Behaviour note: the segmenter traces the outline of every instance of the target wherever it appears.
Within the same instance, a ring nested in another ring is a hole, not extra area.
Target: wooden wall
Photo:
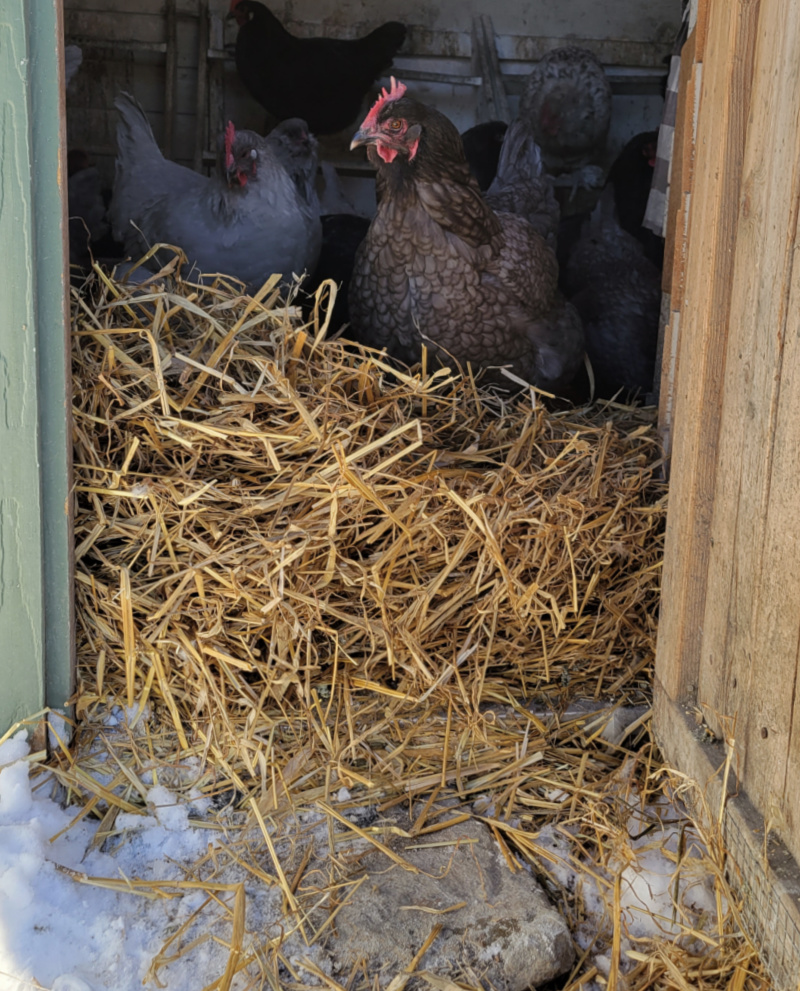
[[[686,47],[671,204],[674,255],[670,319],[665,338],[660,420],[671,455],[670,497],[657,656],[657,732],[668,755],[680,751],[681,720],[687,708],[731,748],[740,789],[800,863],[800,697],[798,691],[800,632],[800,265],[796,265],[800,198],[800,6],[793,0],[701,0],[695,32]]]

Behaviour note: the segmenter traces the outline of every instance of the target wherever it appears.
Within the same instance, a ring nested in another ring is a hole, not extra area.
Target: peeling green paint
[[[61,111],[63,66],[61,55],[61,0],[0,0],[0,734],[11,723],[49,705],[63,705],[70,692],[72,669],[70,560],[69,461],[70,406],[68,389],[65,302],[64,231]]]

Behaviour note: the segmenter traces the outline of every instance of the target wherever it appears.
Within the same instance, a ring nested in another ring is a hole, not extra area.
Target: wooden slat
[[[676,141],[673,151],[673,161],[668,206],[668,222],[665,250],[662,309],[668,312],[661,318],[665,325],[660,335],[657,365],[661,375],[658,389],[659,431],[666,458],[671,456],[681,306],[685,297],[685,281],[688,252],[688,231],[696,152],[697,103],[696,96],[701,87],[702,65],[697,60],[697,34],[695,29],[687,40],[682,55],[677,113]]]
[[[796,773],[800,762],[800,703],[798,679],[800,655],[800,489],[797,485],[800,460],[800,271],[795,263],[790,278],[791,288],[786,321],[780,390],[775,431],[763,557],[764,563],[759,590],[759,612],[755,634],[760,650],[752,713],[741,739],[748,752],[745,773],[763,776],[772,794],[784,796],[779,808],[787,826],[781,833],[794,838],[790,842],[795,857],[800,863],[800,776]],[[800,188],[796,155],[794,159],[794,189]],[[796,212],[791,219],[795,226],[795,253],[798,249]]]
[[[676,298],[682,301],[686,245],[685,230],[682,222],[687,208],[687,196],[691,189],[694,141],[694,121],[695,105],[694,98],[696,34],[693,30],[682,48],[670,182],[670,197],[667,206],[667,224],[664,256],[666,261],[661,289],[669,293],[675,292]]]
[[[77,11],[88,13],[108,14],[112,12],[119,16],[131,14],[145,16],[155,16],[163,21],[164,0],[136,0],[135,5],[129,0],[64,0],[63,6],[66,14],[71,15]],[[179,16],[187,17],[197,14],[197,0],[177,0],[177,11]]]
[[[792,296],[794,322],[787,324],[793,266],[800,185],[797,164],[800,159],[800,128],[797,116],[800,99],[800,8],[791,0],[763,0],[759,25],[731,297],[733,313],[725,375],[717,489],[714,510],[699,697],[715,729],[720,716],[737,716],[737,749],[749,794],[761,810],[782,806],[797,656],[800,571],[790,536],[800,508],[795,470],[787,475],[786,452],[778,449],[778,440],[792,448],[800,428],[798,394],[783,386],[782,375],[788,356],[783,350],[788,329],[793,339],[797,334],[797,300]],[[786,386],[797,383],[790,369]],[[792,852],[800,856],[800,835]],[[792,339],[788,354],[798,353]]]
[[[477,117],[478,121],[502,120],[509,124],[511,120],[511,113],[497,53],[495,34],[491,17],[487,15],[479,15],[473,19],[472,33],[473,39],[473,69],[482,79]]]
[[[654,385],[655,399],[659,408],[659,432],[666,459],[670,457],[679,325],[679,308],[683,299],[687,244],[688,215],[694,168],[695,93],[698,82],[699,67],[696,63],[696,32],[692,31],[682,48],[668,201],[666,209],[667,219],[662,280],[662,300],[656,361],[657,376]]]
[[[209,119],[208,100],[209,66],[208,53],[210,38],[210,30],[208,0],[199,0],[199,21],[198,62],[196,86],[195,115],[195,139],[193,165],[194,171],[201,171],[203,164],[203,153],[208,144],[207,124]]]
[[[752,72],[752,44],[759,3],[741,2],[715,2],[710,9],[708,51],[715,54],[703,67],[697,138],[698,150],[689,220],[687,268],[691,273],[681,305],[681,322],[677,356],[672,463],[681,469],[672,473],[666,540],[663,590],[656,663],[659,678],[672,699],[692,693],[699,675],[701,632],[710,543],[709,527],[714,490],[722,372],[730,310],[730,285],[736,214],[740,188],[742,155]]]
[[[0,436],[3,466],[0,477],[0,635],[3,681],[0,691],[0,735],[12,724],[49,705],[63,707],[73,688],[74,629],[72,620],[71,405],[68,371],[70,357],[66,262],[66,154],[63,123],[63,33],[58,0],[42,0],[33,5],[23,0],[0,0],[0,242],[3,246],[3,289],[0,295],[0,393],[2,397]]]
[[[165,12],[166,28],[166,50],[164,92],[164,135],[163,150],[166,157],[171,158],[173,154],[173,142],[175,126],[175,111],[177,82],[178,48],[177,17],[176,0],[166,0]]]
[[[670,700],[656,683],[654,697],[654,723],[657,728],[657,740],[669,762],[697,786],[684,794],[693,812],[708,830],[715,831],[720,818],[727,862],[727,873],[734,888],[742,897],[741,916],[746,932],[764,956],[774,991],[796,991],[800,964],[800,943],[796,935],[800,930],[800,873],[797,862],[771,824],[769,842],[765,842],[765,818],[753,805],[736,774],[735,761],[729,775],[725,775],[726,747],[720,742],[700,739],[694,712]]]
[[[696,42],[695,57],[697,61],[702,63],[704,59],[708,32],[708,26],[710,10],[712,4],[712,0],[698,0],[698,5],[696,22],[694,32],[696,36]]]

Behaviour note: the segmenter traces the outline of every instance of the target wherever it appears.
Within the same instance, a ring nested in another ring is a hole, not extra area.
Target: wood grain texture
[[[675,382],[670,505],[667,523],[663,591],[656,664],[659,678],[672,699],[693,696],[698,682],[710,539],[710,524],[716,473],[722,383],[730,310],[730,293],[745,131],[749,107],[753,47],[759,3],[741,1],[733,3],[714,2],[709,11],[708,38],[702,75],[696,139],[697,148],[687,236],[686,278],[683,298],[672,305],[681,313]]]
[[[754,676],[755,687],[747,701],[750,717],[740,731],[740,742],[746,752],[745,773],[763,781],[767,793],[765,814],[771,813],[772,796],[781,796],[777,825],[786,836],[796,858],[800,861],[800,781],[796,772],[800,758],[800,699],[798,695],[798,669],[800,662],[800,503],[796,473],[800,464],[800,270],[795,263],[791,271],[778,400],[772,450],[772,459],[755,632],[758,654]],[[795,211],[795,253],[797,249],[797,215]]]
[[[667,206],[667,221],[664,257],[671,260],[671,264],[665,264],[661,288],[666,292],[677,292],[677,297],[682,299],[681,281],[685,266],[685,226],[678,221],[683,219],[688,205],[686,197],[691,188],[694,136],[694,94],[693,83],[696,76],[695,52],[696,46],[696,33],[692,32],[682,48],[670,182],[670,194]]]
[[[0,663],[4,682],[0,695],[0,733],[16,720],[32,715],[46,703],[62,706],[70,692],[72,646],[70,565],[72,558],[69,459],[71,428],[67,368],[67,349],[64,184],[66,175],[61,106],[63,63],[59,0],[42,0],[34,9],[22,0],[0,0],[0,244],[9,249],[3,252],[4,291],[0,293],[0,443],[5,469],[0,474]]]
[[[34,263],[40,436],[39,445],[42,522],[43,595],[45,606],[45,701],[48,706],[63,709],[75,686],[74,585],[72,459],[72,389],[67,257],[68,249],[66,197],[66,121],[62,80],[64,71],[64,33],[61,0],[51,0],[28,6],[30,75],[30,135],[33,158],[33,232],[36,249]]]
[[[800,872],[797,861],[774,830],[770,830],[769,842],[765,843],[765,818],[749,799],[733,767],[727,780],[723,772],[726,759],[725,745],[702,734],[692,712],[670,699],[657,680],[654,687],[654,721],[657,741],[667,760],[696,785],[684,795],[690,808],[708,829],[714,829],[723,807],[722,828],[732,884],[742,897],[742,921],[750,937],[762,952],[775,989],[795,989],[800,968],[800,945],[792,935],[800,929]]]
[[[787,360],[796,356],[797,300],[792,292],[800,187],[797,164],[800,159],[800,129],[797,111],[800,99],[800,9],[788,0],[763,2],[759,20],[731,296],[732,313],[725,374],[719,450],[719,468],[711,533],[712,542],[704,626],[699,699],[714,729],[723,717],[736,718],[737,752],[749,794],[764,814],[782,815],[798,649],[800,568],[797,556],[798,488],[788,461],[797,446],[800,427],[797,380]],[[792,852],[800,855],[800,835]],[[787,332],[792,339],[785,354]]]
[[[692,31],[682,49],[669,196],[667,207],[667,224],[662,282],[662,311],[656,368],[661,369],[658,383],[659,433],[665,456],[668,460],[671,452],[680,319],[680,309],[685,293],[684,283],[688,248],[688,219],[694,178],[696,93],[699,86],[701,67],[696,60],[696,31]]]

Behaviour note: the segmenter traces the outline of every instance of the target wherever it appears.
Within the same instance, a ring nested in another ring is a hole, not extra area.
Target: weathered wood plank
[[[50,707],[63,709],[75,686],[76,650],[74,627],[74,543],[73,526],[71,334],[68,291],[68,238],[66,220],[66,125],[63,84],[63,18],[60,0],[29,5],[31,78],[30,129],[33,155],[36,310],[40,428],[39,451],[42,506],[42,540],[45,652],[45,702]]]
[[[799,25],[800,11],[792,13],[790,0],[768,0],[758,25],[750,120],[748,125],[733,271],[730,280],[730,305],[737,318],[731,324],[725,371],[717,483],[711,530],[711,547],[701,664],[700,702],[707,707],[710,726],[719,730],[718,716],[746,713],[759,676],[752,668],[760,653],[753,630],[761,574],[764,527],[768,503],[772,440],[776,416],[788,277],[793,240],[786,226],[796,194],[792,188],[794,173],[787,165],[796,153],[797,82],[791,78],[797,71],[797,43],[790,33],[790,25]]]
[[[143,62],[150,60],[153,64],[163,64],[167,53],[168,31],[167,20],[162,16],[157,17],[128,14],[98,16],[75,11],[66,26],[67,41],[82,46],[85,61],[104,61],[110,65],[119,60],[134,58]],[[175,55],[177,68],[182,69],[197,70],[197,41],[199,33],[199,21],[176,18],[175,25],[177,47]],[[82,66],[78,73],[85,75],[87,66]]]
[[[696,789],[686,792],[684,797],[700,821],[713,832],[720,817],[730,880],[742,899],[742,918],[749,936],[763,953],[775,989],[795,990],[800,972],[800,944],[796,937],[800,927],[800,873],[797,862],[773,829],[765,838],[765,817],[754,807],[737,776],[735,761],[728,777],[724,773],[726,751],[724,745],[702,735],[694,718],[695,712],[672,701],[657,681],[654,687],[654,722],[657,740],[669,762],[696,784]]]
[[[710,9],[712,4],[712,0],[698,0],[697,9],[697,14],[695,28],[696,42],[695,57],[698,62],[702,62],[705,57],[706,44],[708,35],[708,26]]]
[[[71,689],[72,651],[70,562],[72,557],[69,461],[71,429],[67,355],[64,181],[66,173],[61,118],[63,59],[58,0],[42,0],[33,8],[23,0],[0,0],[0,250],[5,288],[0,295],[0,443],[6,470],[0,472],[0,623],[3,683],[0,693],[0,731],[49,704],[63,706]]]
[[[696,33],[692,32],[682,48],[670,183],[670,197],[667,207],[667,225],[665,241],[665,262],[662,289],[666,292],[675,293],[677,299],[683,299],[683,275],[685,270],[686,232],[682,221],[687,208],[687,195],[691,189],[694,141],[694,123],[695,103],[694,98]]]
[[[772,464],[755,637],[759,649],[754,676],[756,689],[747,703],[753,707],[741,740],[748,753],[744,772],[763,780],[769,794],[780,797],[775,804],[785,823],[775,822],[800,863],[800,778],[796,772],[800,762],[800,699],[798,695],[800,667],[800,492],[797,484],[800,461],[800,267],[795,262],[791,271],[776,422],[772,447]],[[794,230],[794,259],[800,246],[797,235],[797,198],[793,214],[786,218]],[[800,188],[795,156],[794,189]]]
[[[718,729],[722,716],[736,717],[737,754],[750,797],[762,811],[782,806],[789,743],[798,641],[799,564],[789,536],[799,517],[796,472],[787,474],[784,451],[778,450],[778,437],[791,450],[800,429],[798,397],[782,379],[788,355],[783,352],[787,329],[794,336],[797,324],[787,325],[800,189],[796,164],[800,158],[800,128],[797,117],[800,94],[800,11],[791,0],[774,0],[761,6],[731,297],[733,313],[724,381],[718,480],[711,532],[712,540],[701,665],[699,699],[713,728]],[[795,856],[800,856],[800,838],[793,838]],[[797,354],[792,340],[788,354]]]
[[[680,318],[680,306],[684,297],[689,207],[694,172],[696,92],[699,82],[700,67],[696,64],[696,32],[692,31],[682,49],[669,193],[662,282],[662,302],[656,368],[661,374],[654,384],[659,411],[659,434],[666,458],[671,455],[672,427]]]
[[[697,129],[697,153],[689,220],[687,270],[691,272],[682,300],[676,302],[681,314],[674,402],[672,463],[681,467],[672,474],[665,552],[664,577],[656,663],[660,679],[672,699],[695,693],[698,678],[710,541],[710,523],[714,489],[722,375],[730,310],[730,285],[742,159],[752,72],[752,49],[759,3],[742,0],[732,3],[713,3],[709,12],[707,51],[715,54],[703,67]]]
[[[482,78],[482,82],[479,96],[477,116],[479,121],[502,120],[509,124],[512,119],[505,87],[498,59],[495,34],[491,17],[486,14],[473,18],[472,30],[473,58],[473,71]]]
[[[64,0],[64,10],[67,15],[77,11],[89,13],[103,13],[113,12],[119,15],[135,15],[163,17],[164,9],[164,0],[138,0],[134,6],[130,0]],[[196,14],[199,0],[177,0],[177,13],[182,16],[192,16]]]

